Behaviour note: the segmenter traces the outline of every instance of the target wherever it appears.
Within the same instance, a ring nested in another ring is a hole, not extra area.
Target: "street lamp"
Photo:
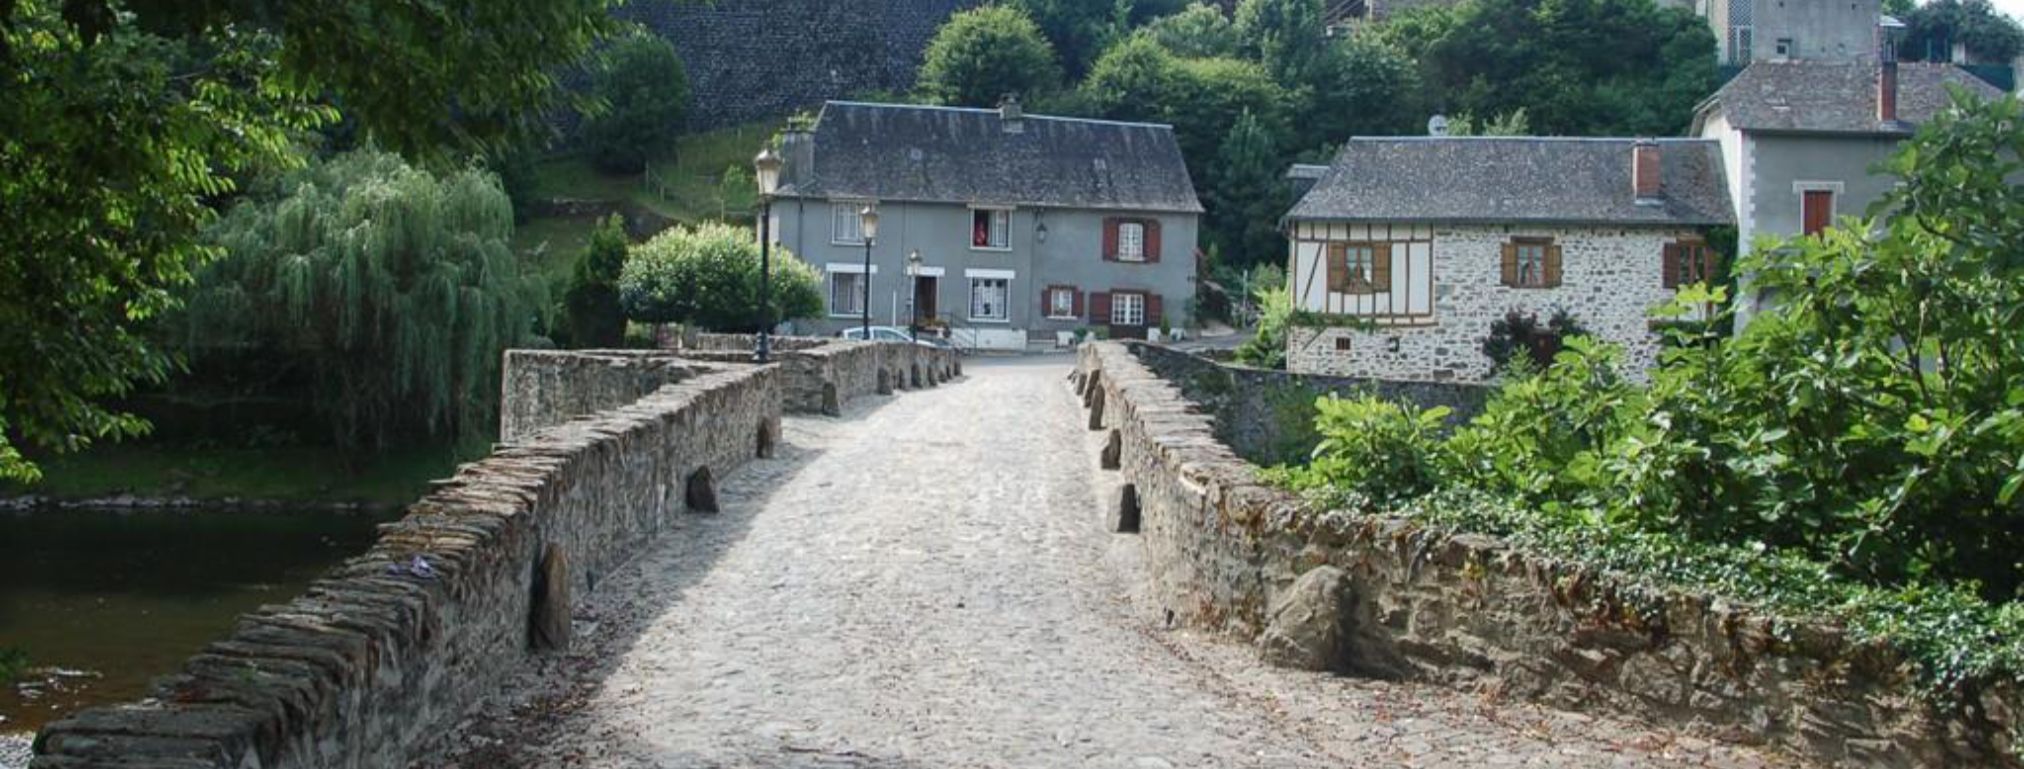
[[[772,309],[770,305],[770,206],[777,190],[783,161],[768,145],[753,159],[761,207],[759,231],[760,235],[762,260],[759,289],[759,327],[754,358],[756,362],[767,363],[770,357],[770,330],[772,326]]]
[[[913,341],[918,342],[918,278],[922,261],[922,257],[918,249],[913,249],[907,258],[908,266],[907,272],[910,279],[910,290],[914,291],[914,295],[910,300],[910,320],[909,331]]]
[[[862,331],[864,341],[871,341],[872,337],[869,328],[872,273],[871,257],[873,244],[877,234],[879,216],[874,203],[869,203],[860,210],[861,231],[865,248],[863,304],[862,308]]]

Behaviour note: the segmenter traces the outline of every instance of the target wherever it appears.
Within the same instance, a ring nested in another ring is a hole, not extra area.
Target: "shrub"
[[[1264,285],[1255,291],[1260,304],[1260,315],[1254,335],[1235,350],[1235,357],[1241,363],[1259,368],[1284,369],[1286,364],[1287,330],[1294,312],[1290,292],[1281,285]]]
[[[620,302],[628,319],[653,324],[678,323],[696,325],[713,331],[750,332],[760,328],[758,295],[762,254],[753,231],[722,224],[707,224],[694,228],[673,228],[629,250],[618,284]],[[772,318],[777,321],[814,316],[823,310],[821,283],[817,271],[777,244],[772,253],[770,287]]]
[[[1345,400],[1332,395],[1316,400],[1316,429],[1321,438],[1304,479],[1320,479],[1355,490],[1375,506],[1388,507],[1422,496],[1441,486],[1453,463],[1439,437],[1450,410],[1443,406],[1425,410],[1367,395]],[[1295,487],[1307,485],[1296,479]]]
[[[623,344],[626,320],[620,304],[617,285],[625,261],[628,242],[624,220],[620,215],[614,214],[598,224],[577,262],[564,298],[566,343],[576,348],[614,348]]]
[[[1516,310],[1508,311],[1504,318],[1492,322],[1489,336],[1484,339],[1481,350],[1491,360],[1493,373],[1506,372],[1520,352],[1526,354],[1522,360],[1536,368],[1549,366],[1561,349],[1566,338],[1587,334],[1586,329],[1564,309],[1556,309],[1542,328],[1537,315]]]

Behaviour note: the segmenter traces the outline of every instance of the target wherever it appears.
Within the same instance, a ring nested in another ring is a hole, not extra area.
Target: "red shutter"
[[[1103,224],[1102,258],[1106,261],[1115,261],[1117,257],[1118,233],[1119,220],[1112,218],[1105,218]]]
[[[1084,317],[1084,292],[1077,290],[1073,293],[1072,307],[1074,315],[1078,318]]]
[[[1828,190],[1808,190],[1803,192],[1802,201],[1802,227],[1804,235],[1815,235],[1832,225],[1833,192]]]
[[[1663,245],[1662,256],[1662,287],[1668,289],[1675,289],[1679,287],[1679,281],[1682,245],[1678,243],[1668,243]]]
[[[1152,219],[1143,220],[1145,257],[1148,263],[1156,263],[1160,261],[1161,252],[1160,221]]]
[[[1107,292],[1090,292],[1090,298],[1091,318],[1093,322],[1108,324],[1110,320],[1112,310],[1111,305],[1111,295]]]
[[[1147,293],[1145,297],[1146,316],[1145,321],[1146,326],[1152,328],[1159,328],[1163,317],[1162,310],[1162,297],[1155,293]]]

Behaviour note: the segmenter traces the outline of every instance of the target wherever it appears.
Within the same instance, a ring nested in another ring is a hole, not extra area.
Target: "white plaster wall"
[[[1374,330],[1296,328],[1289,336],[1288,367],[1294,372],[1424,381],[1483,381],[1489,377],[1491,363],[1479,349],[1493,322],[1514,309],[1538,315],[1543,323],[1560,306],[1568,309],[1593,335],[1624,347],[1628,373],[1637,377],[1656,362],[1657,338],[1649,329],[1649,309],[1670,300],[1673,292],[1662,285],[1662,245],[1698,233],[1694,228],[1635,228],[1480,226],[1422,226],[1429,235],[1428,249],[1433,271],[1433,306],[1429,318],[1409,325],[1386,325]],[[1548,289],[1518,289],[1501,285],[1501,247],[1513,237],[1552,237],[1562,248],[1562,286]],[[1309,273],[1297,270],[1291,277],[1297,297],[1310,298],[1299,293]],[[1303,266],[1303,257],[1296,242],[1295,267]],[[1325,287],[1325,274],[1315,277]]]

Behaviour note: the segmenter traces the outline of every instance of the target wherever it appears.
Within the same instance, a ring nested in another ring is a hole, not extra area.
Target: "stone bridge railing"
[[[1492,537],[1425,528],[1413,522],[1320,509],[1260,481],[1255,467],[1217,439],[1213,418],[1122,344],[1084,344],[1074,376],[1088,410],[1088,427],[1108,433],[1101,465],[1119,471],[1110,518],[1115,529],[1139,533],[1150,578],[1167,609],[1192,622],[1256,639],[1269,660],[1343,672],[1449,683],[1578,710],[1622,713],[1740,743],[1770,743],[1841,767],[2018,766],[2024,699],[2012,681],[1980,681],[1963,701],[1943,706],[1925,695],[1908,658],[1888,645],[1852,643],[1839,628],[1816,620],[1776,617],[1714,597],[1649,586],[1522,550]]]
[[[791,389],[828,386],[839,401],[877,390],[920,365],[938,382],[954,374],[955,361],[904,344],[812,345],[796,353],[824,362],[818,368],[685,359],[658,351],[508,352],[503,389],[502,442],[489,457],[463,466],[383,531],[370,550],[330,571],[294,600],[246,614],[228,636],[207,646],[140,703],[86,710],[45,727],[36,739],[33,769],[194,768],[368,768],[404,766],[494,691],[532,655],[568,646],[573,601],[689,511],[715,511],[714,478],[773,448]]]

